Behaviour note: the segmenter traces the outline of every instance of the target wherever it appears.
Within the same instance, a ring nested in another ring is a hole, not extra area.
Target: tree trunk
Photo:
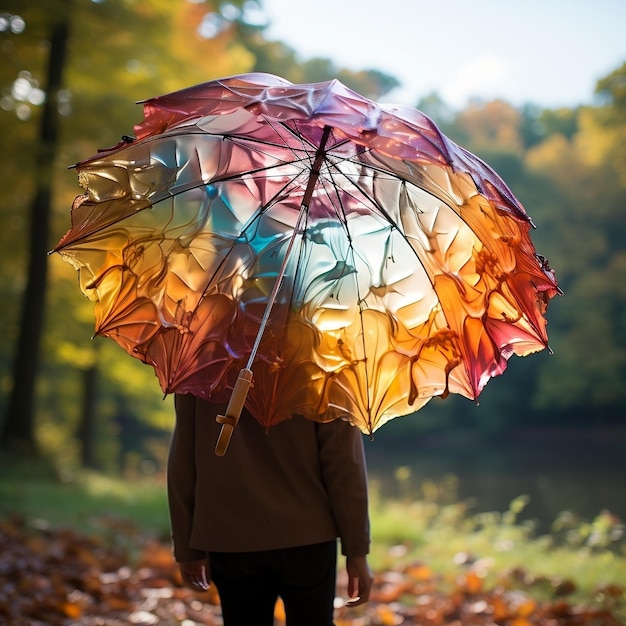
[[[44,319],[45,294],[47,279],[47,254],[49,250],[49,229],[53,176],[53,166],[57,149],[59,130],[59,117],[57,109],[57,94],[61,86],[66,56],[70,14],[69,1],[64,4],[66,11],[53,26],[50,38],[50,50],[47,72],[47,96],[41,119],[38,149],[34,171],[36,189],[30,213],[30,240],[28,277],[21,308],[20,327],[13,367],[13,386],[7,407],[3,431],[0,437],[0,446],[28,453],[37,454],[34,433],[34,408],[35,386],[40,356],[40,343]]]
[[[79,439],[81,443],[81,461],[82,467],[92,469],[98,469],[98,464],[95,453],[95,416],[98,367],[94,364],[86,369],[83,374],[84,385],[82,409],[79,430]]]

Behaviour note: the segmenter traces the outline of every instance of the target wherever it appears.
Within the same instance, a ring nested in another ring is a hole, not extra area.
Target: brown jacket
[[[211,404],[190,395],[177,395],[175,401],[177,420],[171,443],[168,466],[168,496],[175,559],[180,562],[200,560],[210,551],[235,552],[267,550],[319,543],[340,537],[342,554],[361,557],[369,552],[369,528],[366,472],[362,435],[356,428],[343,421],[320,424],[296,416],[267,430],[244,410],[225,456],[219,457],[213,452],[220,428],[214,418],[224,411],[225,405]]]

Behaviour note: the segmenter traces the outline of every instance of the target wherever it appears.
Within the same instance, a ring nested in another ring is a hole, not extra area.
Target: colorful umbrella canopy
[[[532,225],[525,211],[499,176],[485,163],[444,136],[430,119],[415,109],[374,103],[335,81],[297,86],[272,75],[250,74],[218,80],[144,102],[144,119],[123,142],[76,165],[84,193],[73,202],[70,229],[55,249],[79,271],[82,291],[95,301],[96,334],[111,337],[131,355],[153,366],[164,393],[191,393],[216,402],[236,396],[237,414],[243,404],[267,427],[298,413],[320,422],[344,417],[369,434],[391,418],[418,411],[431,397],[456,393],[475,400],[489,379],[503,373],[512,354],[523,356],[547,347],[545,309],[558,290],[554,273],[535,251],[529,235]]]

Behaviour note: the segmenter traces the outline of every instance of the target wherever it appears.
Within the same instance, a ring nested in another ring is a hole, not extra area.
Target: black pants
[[[336,568],[337,550],[336,541],[306,546],[267,551],[240,553],[209,553],[211,578],[220,594],[224,622],[224,626],[273,626],[274,605],[278,597],[282,598],[285,608],[287,626],[332,626],[336,579]]]

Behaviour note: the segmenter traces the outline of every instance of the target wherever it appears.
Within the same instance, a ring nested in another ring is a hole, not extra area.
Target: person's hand
[[[209,587],[210,575],[208,568],[208,564],[207,560],[200,560],[202,561],[186,562],[182,562],[178,564],[180,573],[184,584],[194,590],[199,591],[207,591]]]
[[[348,576],[348,592],[349,598],[346,603],[349,606],[357,606],[368,602],[373,581],[373,577],[368,564],[366,556],[348,556],[346,559],[346,565]]]

